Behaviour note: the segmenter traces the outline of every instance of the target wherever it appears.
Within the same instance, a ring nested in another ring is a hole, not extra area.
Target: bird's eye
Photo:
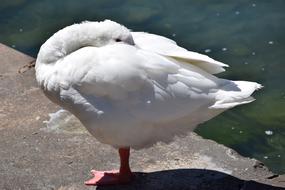
[[[120,42],[123,41],[119,38],[116,38],[115,40],[116,42]]]

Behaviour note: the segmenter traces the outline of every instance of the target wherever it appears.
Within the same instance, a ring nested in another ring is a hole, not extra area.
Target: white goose
[[[174,136],[184,135],[189,131],[193,130],[197,125],[210,119],[229,108],[239,105],[252,102],[254,100],[250,95],[256,90],[263,86],[255,82],[239,81],[232,81],[218,78],[212,75],[223,71],[227,65],[212,59],[205,55],[189,51],[180,47],[173,41],[162,36],[141,32],[131,32],[125,27],[113,21],[106,20],[102,22],[85,22],[69,26],[57,32],[41,46],[36,63],[36,79],[47,97],[55,103],[68,110],[76,116],[93,136],[101,142],[111,145],[119,150],[121,165],[119,172],[103,172],[91,170],[95,177],[84,183],[88,185],[100,185],[124,183],[129,182],[133,176],[129,166],[129,152],[130,148],[138,149],[150,146],[159,141],[170,142]]]

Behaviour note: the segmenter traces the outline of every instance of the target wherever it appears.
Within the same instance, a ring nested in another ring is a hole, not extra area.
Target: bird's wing
[[[130,146],[136,148],[148,146],[158,141],[169,142],[176,135],[182,135],[204,121],[208,120],[228,108],[253,101],[247,98],[254,91],[256,84],[243,84],[247,82],[236,84],[227,80],[220,79],[193,65],[189,64],[188,69],[181,67],[176,61],[152,52],[139,49],[133,46],[117,44],[99,48],[89,47],[82,48],[67,56],[54,66],[59,68],[54,72],[54,79],[48,80],[54,84],[59,84],[61,100],[71,112],[80,115],[79,118],[96,137],[102,142],[118,146]],[[96,122],[98,122],[95,128],[93,129]],[[92,132],[96,127],[96,132]],[[241,89],[244,85],[245,89]]]
[[[57,63],[60,67],[57,73],[60,77],[61,83],[75,89],[93,105],[98,109],[106,109],[109,105],[110,111],[119,110],[124,114],[125,119],[131,119],[157,122],[161,122],[167,120],[174,120],[184,116],[194,111],[202,106],[208,107],[214,104],[214,95],[208,95],[219,86],[219,79],[196,67],[191,65],[191,70],[185,69],[170,59],[152,52],[141,50],[129,45],[113,45],[100,48],[88,47],[83,48],[66,57],[62,62]],[[104,105],[100,104],[105,101]]]
[[[182,61],[181,64],[183,67],[187,68],[187,64],[184,63],[189,63],[197,66],[211,74],[214,74],[219,73],[224,71],[226,70],[222,67],[227,67],[229,66],[225,64],[215,60],[205,55],[190,51],[187,50],[177,45],[175,41],[172,40],[165,37],[153,34],[142,32],[132,32],[132,35],[135,43],[139,48],[157,53],[162,55],[171,57],[179,61]]]

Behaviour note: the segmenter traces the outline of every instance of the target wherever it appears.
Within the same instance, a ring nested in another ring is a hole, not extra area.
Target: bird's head
[[[118,43],[122,43],[130,45],[135,45],[132,36],[131,32],[125,27],[113,21],[106,20],[99,22],[92,22],[86,21],[79,24],[75,24],[66,27],[62,29],[57,32],[46,41],[41,47],[39,53],[37,57],[37,62],[46,63],[44,64],[54,63],[60,59],[84,47],[91,46],[97,47],[101,47]]]
[[[115,22],[110,20],[105,20],[101,22],[85,22],[81,24],[86,24],[91,26],[91,29],[93,24],[95,29],[96,28],[96,30],[94,30],[94,32],[96,36],[96,40],[94,40],[94,46],[103,46],[111,44],[119,43],[123,43],[131,45],[135,45],[130,31],[126,27]]]

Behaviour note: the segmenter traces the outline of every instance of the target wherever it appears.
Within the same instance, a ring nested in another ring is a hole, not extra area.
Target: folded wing
[[[177,45],[174,41],[162,36],[157,35],[143,32],[132,32],[132,35],[136,45],[140,48],[149,51],[153,52],[176,59],[177,61],[181,61],[182,66],[187,68],[187,64],[184,63],[189,63],[201,68],[211,74],[216,74],[224,71],[226,70],[222,67],[227,67],[229,66],[225,64],[215,60],[205,55],[190,51],[187,50]]]
[[[66,57],[59,65],[65,69],[60,68],[57,73],[60,77],[61,83],[65,84],[77,90],[90,103],[97,109],[102,110],[109,108],[113,111],[120,109],[125,113],[126,119],[134,119],[157,122],[164,122],[174,120],[188,115],[203,106],[206,109],[215,103],[215,96],[212,92],[219,88],[221,80],[214,76],[193,65],[189,65],[190,70],[182,67],[175,61],[149,51],[140,50],[134,47],[126,45],[115,45],[108,47],[100,48],[86,47]],[[103,105],[102,102],[108,102],[108,104]]]

